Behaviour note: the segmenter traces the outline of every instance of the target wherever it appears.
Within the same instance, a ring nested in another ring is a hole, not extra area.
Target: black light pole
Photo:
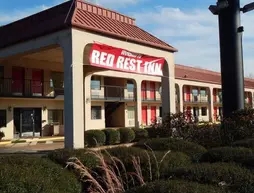
[[[237,110],[244,109],[244,78],[243,65],[242,42],[242,36],[243,28],[240,22],[240,12],[243,11],[244,13],[254,9],[253,3],[247,5],[240,9],[240,0],[218,0],[217,5],[212,5],[208,8],[214,15],[218,15],[219,25],[220,52],[221,70],[222,93],[223,113],[223,117],[230,117],[231,113]]]

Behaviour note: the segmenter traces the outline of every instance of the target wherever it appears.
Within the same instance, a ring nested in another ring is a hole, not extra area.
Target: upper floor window
[[[218,91],[218,95],[220,103],[222,100],[222,91]]]
[[[50,87],[56,88],[60,89],[58,88],[64,88],[64,73],[62,72],[51,72]]]
[[[194,96],[198,96],[198,89],[192,89],[192,93]]]
[[[97,76],[92,76],[91,81],[91,89],[94,90],[100,90],[101,88],[101,77]]]
[[[207,96],[206,95],[206,89],[205,88],[201,88],[200,91],[200,95],[203,97]]]
[[[134,92],[134,84],[132,80],[127,80],[127,91],[130,92]]]

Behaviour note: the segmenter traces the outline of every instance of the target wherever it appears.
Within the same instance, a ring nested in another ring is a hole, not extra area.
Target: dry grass
[[[145,183],[143,175],[139,157],[132,156],[132,163],[134,168],[134,172],[128,173],[122,161],[117,158],[118,157],[111,156],[108,152],[104,150],[106,153],[109,160],[104,157],[107,157],[100,152],[102,151],[91,151],[86,154],[91,154],[96,157],[99,161],[98,167],[92,170],[88,168],[84,165],[75,157],[69,158],[68,162],[66,167],[69,167],[73,169],[80,180],[89,187],[87,190],[88,193],[122,193],[129,189],[131,184],[137,186],[143,186]],[[153,150],[149,148],[151,151],[153,156],[156,161],[156,179],[160,178],[160,165],[170,151],[166,152],[162,159],[158,161]],[[151,158],[148,152],[146,151],[150,174],[150,180],[152,181],[153,179],[151,163]]]

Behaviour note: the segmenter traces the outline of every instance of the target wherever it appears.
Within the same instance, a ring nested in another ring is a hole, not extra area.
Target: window
[[[198,89],[192,89],[192,92],[193,96],[198,96]]]
[[[64,73],[62,72],[51,72],[50,87],[53,88],[59,89],[60,88],[64,88]]]
[[[5,127],[6,127],[7,122],[6,118],[7,120],[6,110],[0,110],[0,128]]]
[[[135,119],[135,107],[133,106],[129,106],[127,107],[128,119]]]
[[[206,89],[205,88],[201,88],[200,91],[200,93],[201,97],[205,97],[206,95]]]
[[[130,92],[134,92],[134,84],[132,80],[127,80],[127,91]]]
[[[101,119],[101,106],[91,106],[91,118],[92,120],[96,120]]]
[[[222,102],[222,91],[218,91],[219,102]]]
[[[58,124],[63,125],[64,121],[64,115],[63,110],[55,109],[50,109],[52,110],[48,110],[48,123],[51,124]]]
[[[207,107],[201,107],[201,115],[203,116],[207,116]]]
[[[97,76],[92,76],[91,81],[91,89],[94,90],[100,90],[101,88],[101,77]]]

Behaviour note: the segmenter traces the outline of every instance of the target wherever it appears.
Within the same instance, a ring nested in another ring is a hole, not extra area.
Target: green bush
[[[87,145],[89,147],[95,147],[104,145],[106,141],[106,137],[105,133],[101,130],[88,130],[86,131],[85,132],[85,145]]]
[[[84,149],[78,149],[74,150],[70,149],[62,149],[58,150],[55,150],[50,152],[47,156],[48,158],[56,163],[62,165],[64,168],[66,165],[66,163],[70,157],[77,157],[85,166],[89,168],[93,168],[97,166],[98,162],[99,163],[97,158],[92,154],[86,153],[88,152]]]
[[[148,137],[148,131],[146,129],[138,128],[134,128],[131,130],[133,130],[135,134],[135,138],[134,141],[136,142],[141,140],[149,138]]]
[[[58,165],[46,158],[43,158],[39,156],[27,155],[16,155],[8,156],[10,155],[5,155],[0,158],[0,192],[3,193],[40,193],[74,193],[81,192],[81,186],[77,179],[70,171],[64,170]]]
[[[156,152],[146,151],[146,150],[134,147],[114,147],[116,148],[111,148],[103,151],[103,154],[109,154],[112,156],[116,157],[121,160],[125,167],[128,172],[133,172],[136,170],[133,166],[133,157],[139,158],[143,176],[144,176],[145,180],[150,180],[158,178],[159,176],[162,177],[169,171],[173,168],[175,168],[191,164],[191,158],[185,154],[180,152],[171,152],[169,153],[161,151],[162,152]],[[151,174],[149,173],[152,172]]]
[[[168,151],[166,150],[177,151],[182,152],[190,156],[195,156],[198,154],[200,154],[206,152],[206,150],[204,147],[194,143],[179,139],[169,138],[157,138],[155,139],[150,139],[143,141],[139,142],[134,146],[138,147],[147,148],[147,146],[151,148],[152,150],[157,151]]]
[[[132,142],[135,138],[135,134],[133,130],[129,128],[121,128],[119,129],[120,135],[120,143],[128,143]]]
[[[225,182],[228,185],[237,185],[242,186],[248,184],[253,183],[254,177],[251,171],[247,169],[241,167],[235,164],[231,163],[221,163],[217,162],[219,163],[207,163],[195,164],[188,166],[176,169],[175,169],[168,173],[168,177],[170,177],[187,180],[189,181],[193,181],[201,183],[215,184],[215,185],[221,182]]]
[[[253,155],[253,151],[250,149],[242,147],[221,147],[217,148],[214,148],[209,150],[201,156],[199,161],[202,162],[212,162],[210,163],[217,162],[239,162],[240,159],[243,159],[250,156],[251,155]]]
[[[254,148],[254,138],[248,138],[250,139],[239,140],[234,142],[233,145],[234,146],[244,147],[249,148]]]
[[[222,144],[221,134],[221,130],[220,125],[212,124],[204,124],[202,125],[196,125],[191,128],[190,128],[188,140],[192,142],[196,143],[205,147],[206,148],[212,148],[221,146],[223,143]]]
[[[106,140],[105,144],[108,145],[114,145],[119,143],[120,141],[120,132],[118,130],[114,129],[103,129],[105,130],[101,130],[105,133],[106,139]]]
[[[214,186],[210,185],[206,185],[193,182],[189,182],[181,180],[159,180],[157,181],[148,183],[143,186],[134,188],[130,190],[126,191],[126,193],[172,193],[220,193],[226,193],[226,191],[221,188]]]
[[[148,137],[151,138],[166,137],[170,137],[171,135],[171,131],[169,129],[158,127],[152,126],[154,127],[148,127],[144,129],[147,130],[148,134]]]

